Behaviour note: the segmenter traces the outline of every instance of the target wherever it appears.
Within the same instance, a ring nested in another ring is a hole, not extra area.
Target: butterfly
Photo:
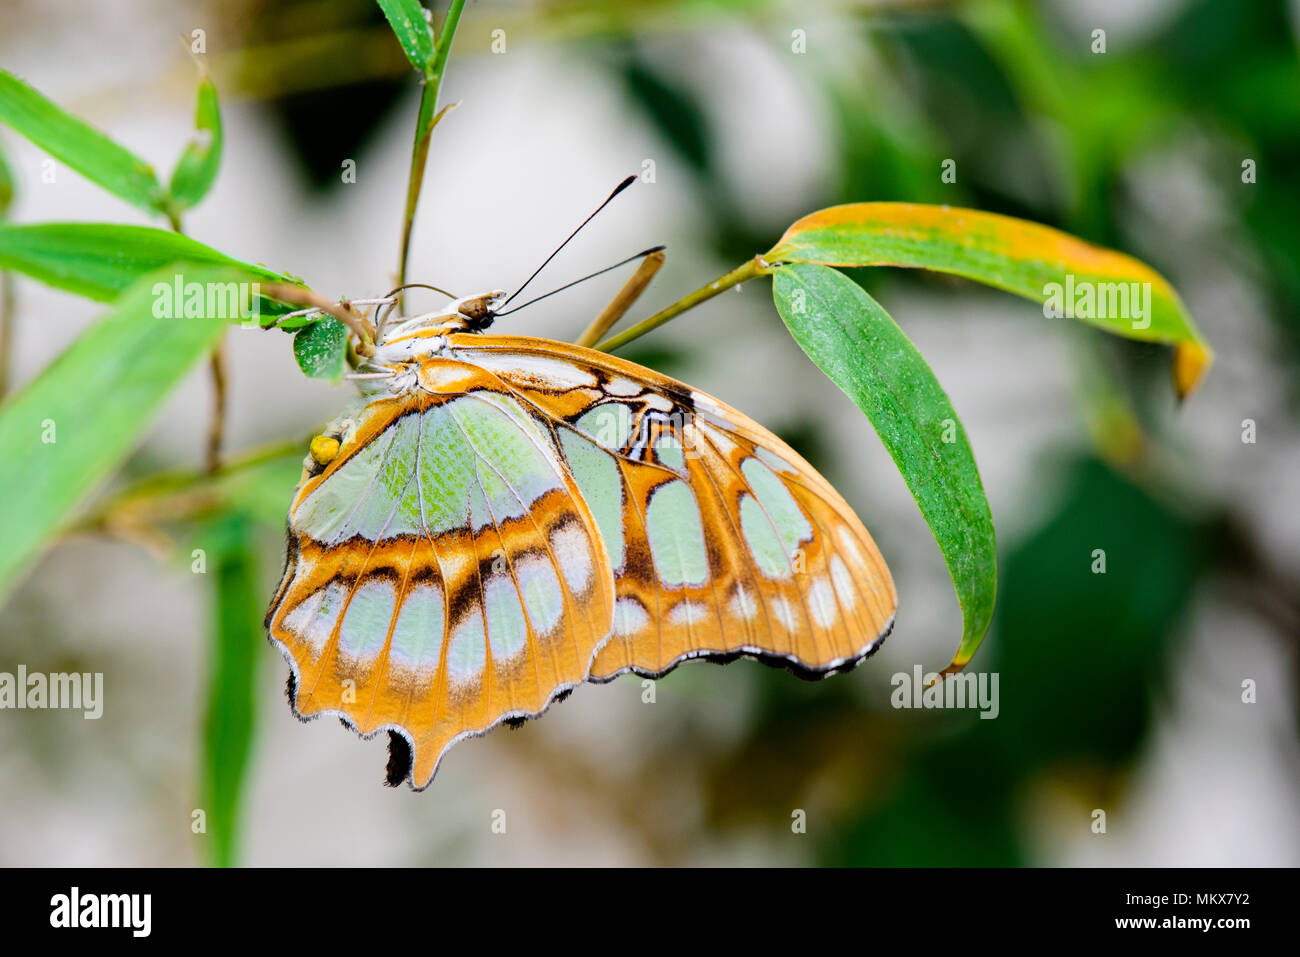
[[[812,678],[850,667],[877,648],[891,628],[898,599],[888,569],[866,528],[832,486],[784,442],[740,412],[672,378],[600,351],[540,338],[487,334],[484,321],[501,292],[457,300],[439,312],[404,320],[382,331],[374,356],[361,368],[361,396],[313,440],[289,513],[287,563],[267,617],[269,635],[291,666],[290,701],[299,718],[333,713],[363,736],[390,731],[389,783],[427,787],[448,748],[462,738],[537,715],[584,681],[605,682],[627,671],[655,678],[692,658],[758,657]]]

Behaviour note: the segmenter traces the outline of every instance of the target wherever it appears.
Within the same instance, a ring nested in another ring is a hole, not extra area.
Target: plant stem
[[[213,412],[209,430],[206,460],[208,474],[216,474],[221,467],[227,403],[227,355],[226,338],[223,334],[210,355],[210,370],[213,387]]]
[[[356,353],[364,358],[374,354],[375,329],[369,321],[348,304],[334,302],[312,289],[288,283],[263,284],[262,292],[265,296],[298,306],[316,308],[338,319],[357,337]]]
[[[436,44],[433,56],[425,75],[412,151],[396,281],[396,285],[404,284],[406,279],[414,217],[419,201],[433,128],[447,110],[437,111],[437,103],[441,81],[454,37],[466,0],[453,0]]]
[[[439,79],[443,75],[453,39],[467,0],[452,0],[447,16],[437,40],[429,76]]]
[[[395,284],[400,286],[406,282],[407,269],[414,218],[421,190],[433,125],[425,119],[432,111],[438,95],[438,83],[432,79],[426,81],[422,89],[419,114],[408,179],[408,186],[403,221],[400,255]]]
[[[663,264],[665,260],[665,253],[661,250],[648,255],[641,263],[636,271],[614,298],[590,324],[576,340],[575,344],[590,348],[605,335],[631,307]]]
[[[772,268],[760,256],[755,257],[725,275],[693,292],[670,306],[619,334],[597,344],[593,347],[600,351],[610,352],[640,337],[703,302],[743,282],[768,274]]]
[[[219,499],[219,483],[234,476],[282,458],[301,457],[306,446],[306,441],[300,438],[255,449],[225,463],[216,472],[181,470],[158,473],[136,481],[101,503],[68,529],[66,534],[100,532],[164,521],[175,521],[199,517]]]
[[[227,401],[226,390],[227,374],[225,352],[225,338],[224,333],[210,355],[209,362],[210,373],[213,386],[213,410],[209,430],[205,460],[208,473],[214,474],[221,468],[221,451],[224,441],[225,416]],[[178,234],[184,235],[182,220],[170,199],[163,211],[172,230]]]

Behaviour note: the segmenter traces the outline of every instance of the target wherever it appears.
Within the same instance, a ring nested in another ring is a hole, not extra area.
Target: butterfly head
[[[435,311],[385,322],[380,329],[378,347],[381,352],[387,346],[420,340],[434,340],[451,334],[465,332],[472,333],[481,332],[490,326],[496,315],[492,308],[506,295],[501,289],[457,299]],[[420,352],[429,352],[427,345]],[[404,354],[405,350],[398,350],[399,354]]]
[[[382,322],[375,351],[351,378],[356,379],[364,394],[399,393],[410,390],[418,384],[420,366],[428,366],[429,360],[448,356],[451,346],[450,337],[459,334],[475,334],[486,330],[496,317],[493,307],[506,295],[501,290],[494,291],[453,300],[436,311]]]

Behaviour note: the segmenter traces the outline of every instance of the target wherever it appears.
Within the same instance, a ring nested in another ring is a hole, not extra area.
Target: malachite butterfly
[[[892,627],[898,599],[890,574],[868,531],[830,484],[780,439],[728,405],[663,375],[603,352],[540,338],[484,334],[500,292],[455,301],[437,313],[406,319],[381,330],[375,354],[360,368],[362,397],[313,440],[289,513],[286,567],[267,617],[268,633],[290,664],[290,701],[298,717],[335,714],[362,735],[391,731],[390,783],[427,787],[447,749],[459,739],[537,715],[583,681],[605,682],[627,671],[659,677],[690,658],[759,657],[811,678],[850,667],[876,649]]]

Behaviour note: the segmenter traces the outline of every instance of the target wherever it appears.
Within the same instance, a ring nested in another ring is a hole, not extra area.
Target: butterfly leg
[[[665,260],[665,252],[661,249],[646,256],[635,272],[606,307],[591,323],[576,341],[577,346],[593,347],[631,307],[639,297]]]

